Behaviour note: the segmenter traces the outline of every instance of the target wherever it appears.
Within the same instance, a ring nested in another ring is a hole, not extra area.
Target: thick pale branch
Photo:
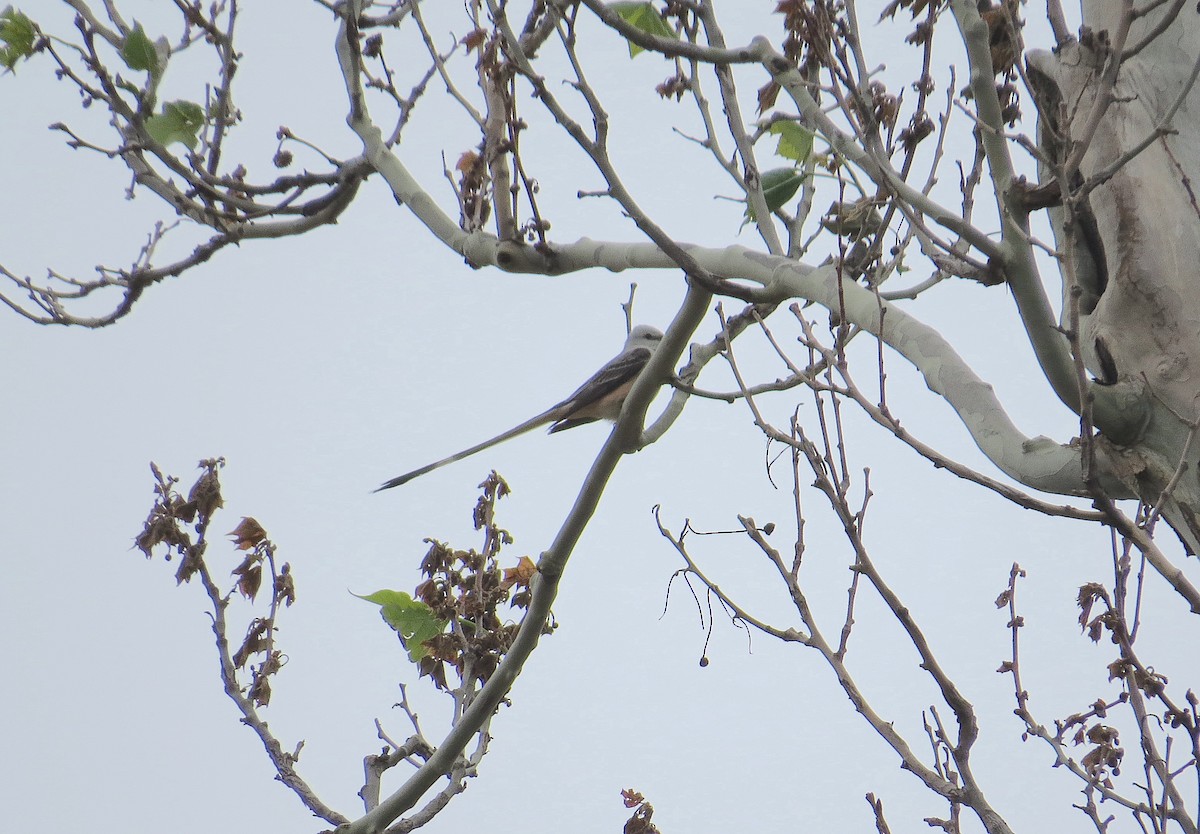
[[[1096,522],[1105,521],[1104,514],[1059,504],[1053,504],[1030,495],[1003,482],[982,474],[938,451],[915,437],[888,411],[868,398],[854,381],[846,364],[838,362],[836,352],[831,349],[814,346],[811,340],[806,339],[811,349],[819,349],[823,367],[835,368],[844,381],[844,386],[838,388],[837,393],[854,400],[872,420],[892,433],[900,440],[937,467],[945,469],[958,477],[978,484],[993,491],[1017,505],[1046,514]],[[831,390],[827,384],[820,383],[809,373],[794,366],[768,329],[764,325],[764,331],[781,359],[787,363],[794,376],[815,390]],[[764,425],[763,429],[771,438],[788,445],[796,445],[791,435],[769,425]],[[741,392],[749,402],[758,393],[752,387]],[[790,309],[796,317],[802,319],[803,314],[798,304],[793,304]]]
[[[1002,225],[1001,264],[1040,366],[1058,397],[1076,413],[1081,411],[1080,394],[1068,339],[1059,329],[1041,281],[1030,239],[1028,212],[1008,198],[1015,179],[1014,167],[1008,143],[1002,132],[1004,122],[995,84],[995,69],[992,65],[989,28],[980,16],[977,5],[973,0],[955,0],[951,4],[970,62],[970,86],[977,110],[982,146],[986,155]]]
[[[834,266],[814,268],[794,264],[771,269],[771,288],[783,295],[814,301],[832,310],[841,310],[845,320],[877,336],[911,362],[924,375],[927,386],[951,404],[983,453],[1007,475],[1033,488],[1058,494],[1086,495],[1079,449],[1055,443],[1046,437],[1025,438],[1009,420],[990,385],[983,382],[936,330],[917,320],[901,308],[884,302],[858,284],[840,279]],[[1130,489],[1111,477],[1103,480],[1113,497],[1130,497]],[[757,260],[766,256],[746,254],[746,259]]]

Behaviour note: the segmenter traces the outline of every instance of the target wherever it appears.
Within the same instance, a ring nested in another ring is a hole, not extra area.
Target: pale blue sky
[[[338,225],[294,240],[249,243],[149,292],[129,318],[101,332],[43,328],[0,315],[0,348],[4,356],[0,549],[10,567],[0,587],[0,644],[8,681],[0,697],[1,772],[12,830],[95,827],[174,832],[318,830],[300,804],[276,782],[259,746],[221,693],[200,589],[173,587],[173,565],[146,563],[130,546],[153,500],[149,460],[190,484],[197,459],[225,455],[223,531],[255,515],[294,568],[299,603],[280,620],[287,663],[266,716],[286,747],[306,739],[300,768],[328,804],[355,816],[364,755],[379,751],[372,720],[406,738],[395,682],[408,682],[431,740],[439,739],[440,701],[417,676],[373,609],[348,593],[412,588],[427,535],[470,548],[475,485],[494,466],[515,490],[499,511],[516,540],[509,555],[535,555],[550,542],[606,432],[599,426],[547,437],[535,433],[380,496],[369,493],[382,480],[496,433],[558,400],[619,347],[629,281],[638,281],[637,320],[665,327],[683,293],[678,273],[590,273],[549,279],[472,270],[442,249],[374,179]],[[650,508],[659,503],[671,528],[732,529],[738,513],[777,523],[776,544],[788,548],[792,514],[785,469],[777,492],[763,475],[763,442],[744,407],[698,400],[663,441],[623,462],[572,561],[555,609],[562,626],[535,654],[493,726],[494,744],[477,778],[429,830],[611,833],[627,818],[617,792],[631,786],[645,793],[664,832],[872,830],[864,793],[882,796],[895,831],[925,830],[921,818],[944,813],[854,714],[816,654],[744,634],[718,621],[704,670],[696,665],[705,639],[691,601],[677,589],[661,617],[668,579],[681,563],[655,531]],[[856,464],[871,466],[874,493],[867,542],[982,716],[976,773],[1017,830],[1085,831],[1073,784],[1039,745],[1019,743],[1009,682],[994,671],[1007,654],[1005,614],[992,606],[1014,560],[1026,566],[1027,683],[1045,720],[1083,708],[1098,695],[1107,653],[1079,637],[1072,601],[1079,583],[1109,577],[1106,537],[1100,530],[1021,511],[932,467],[853,415]],[[65,148],[51,121],[103,129],[41,57],[0,80],[5,205],[0,252],[10,270],[86,273],[95,262],[126,264],[163,208],[149,195],[123,201],[127,175],[113,162]],[[345,157],[358,151],[345,120],[329,14],[299,3],[282,43],[261,6],[244,9],[239,101],[248,118],[233,145],[265,179],[279,123]],[[649,55],[630,63],[612,38],[603,83],[625,97],[612,103],[614,140],[638,198],[682,240],[755,244],[748,231],[735,238],[741,209],[709,198],[734,189],[710,175],[700,150],[671,136],[669,125],[695,129],[687,105],[661,105],[651,91],[668,66]],[[1076,425],[1036,374],[1004,288],[944,286],[911,309],[940,328],[996,389],[1023,430],[1067,441]],[[935,695],[870,594],[862,594],[851,668],[878,708],[921,746],[921,710]],[[632,227],[595,199],[577,214],[573,191],[598,185],[596,176],[576,179],[581,158],[553,149],[537,161],[556,236],[634,240]],[[764,560],[735,536],[693,540],[721,585],[782,626],[797,625]],[[892,354],[889,403],[913,432],[993,474],[948,409]],[[434,83],[400,152],[435,196],[447,200],[440,168],[477,139],[455,122]],[[837,633],[850,556],[815,492],[809,493],[808,560],[813,601]],[[742,349],[764,380],[783,373],[751,338]],[[777,419],[812,404],[811,394],[791,391],[769,405]],[[65,11],[41,0],[26,12],[61,28]],[[715,365],[705,384],[728,388],[729,374]],[[212,546],[210,564],[234,566],[236,557]],[[200,81],[181,75],[178,96]],[[546,122],[526,98],[531,123]]]

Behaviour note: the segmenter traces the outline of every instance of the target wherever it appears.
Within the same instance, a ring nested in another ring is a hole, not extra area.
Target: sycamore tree
[[[732,512],[724,521],[790,604],[778,611],[730,590],[691,522],[659,511],[660,546],[680,561],[668,585],[671,606],[695,606],[706,629],[731,627],[811,653],[889,754],[944,809],[924,822],[941,830],[1019,831],[979,762],[983,732],[1041,747],[1075,785],[1062,799],[1095,831],[1196,831],[1200,804],[1200,706],[1185,668],[1166,672],[1141,637],[1147,631],[1187,646],[1200,605],[1191,558],[1200,548],[1200,413],[1193,364],[1200,365],[1200,295],[1192,285],[1200,246],[1200,146],[1192,141],[1200,108],[1200,18],[1183,0],[1104,0],[1066,9],[1058,0],[779,1],[773,10],[714,0],[328,3],[328,40],[345,94],[340,115],[361,150],[345,159],[283,125],[269,160],[242,155],[239,68],[256,50],[238,38],[239,4],[176,1],[170,12],[68,0],[74,23],[54,30],[35,7],[7,7],[0,16],[4,85],[52,72],[104,125],[64,112],[53,133],[99,165],[125,166],[129,197],[157,199],[162,212],[126,265],[97,264],[94,274],[30,273],[0,261],[9,314],[39,324],[102,329],[137,313],[143,300],[265,241],[301,236],[346,219],[367,189],[383,189],[426,230],[404,247],[444,247],[489,275],[568,276],[597,268],[676,288],[675,314],[554,536],[534,559],[501,555],[513,538],[500,522],[507,483],[489,476],[471,516],[482,542],[466,549],[432,538],[415,585],[364,595],[399,634],[411,663],[452,705],[445,728],[423,725],[404,697],[405,736],[378,725],[382,747],[366,757],[360,808],[338,807],[301,773],[298,748],[276,736],[263,717],[285,657],[276,626],[296,598],[298,581],[259,522],[246,518],[233,533],[244,558],[226,582],[206,551],[221,504],[221,459],[206,460],[191,488],[155,468],[156,501],[136,546],[176,560],[178,580],[200,583],[210,603],[222,684],[284,783],[325,826],[347,832],[407,831],[431,821],[476,776],[517,676],[557,621],[550,607],[571,574],[568,562],[620,463],[698,418],[697,399],[736,403],[766,449],[761,476],[791,494],[787,525]],[[1112,532],[1105,574],[1077,587],[1078,622],[1092,641],[1105,643],[1108,685],[1062,715],[1037,710],[1022,675],[1022,563],[1013,561],[995,604],[1006,613],[1011,649],[1000,668],[1016,718],[1006,727],[985,727],[930,630],[874,555],[871,471],[849,437],[867,425],[971,489],[1055,519],[1065,532],[1098,525]],[[978,286],[996,315],[1014,308],[1021,326],[993,350],[1031,357],[1029,371],[1075,417],[1073,437],[1022,433],[999,395],[928,318],[941,296],[965,282]],[[935,693],[915,734],[895,722],[888,694],[859,686],[854,648],[863,599],[882,606]],[[988,464],[976,467],[908,428],[911,393],[893,377],[924,383],[969,434]],[[655,94],[675,129],[653,133],[621,115],[653,61]],[[807,523],[820,517],[841,531],[840,575],[831,587],[805,538]],[[656,831],[651,804],[631,787],[627,832]],[[442,149],[436,164],[409,151],[411,133],[433,133]],[[698,214],[722,213],[727,237],[688,233]],[[605,240],[587,235],[594,217],[620,222],[625,234]],[[235,594],[260,602],[246,624],[229,619]],[[882,799],[868,794],[871,830],[891,830]],[[687,157],[687,181],[646,163]],[[641,321],[638,290],[623,303],[627,326]],[[558,310],[558,316],[590,323],[591,309]],[[698,188],[717,198],[701,210],[690,196]]]

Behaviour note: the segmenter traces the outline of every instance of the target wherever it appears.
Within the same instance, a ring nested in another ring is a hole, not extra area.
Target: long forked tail
[[[378,492],[399,486],[439,468],[463,459],[545,424],[552,422],[559,405],[497,436],[448,457],[386,481],[373,492]]]

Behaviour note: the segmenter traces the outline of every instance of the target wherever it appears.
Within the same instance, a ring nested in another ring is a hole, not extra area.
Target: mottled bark
[[[1063,326],[1070,334],[1077,326],[1080,348],[1089,372],[1102,383],[1133,383],[1142,387],[1147,418],[1139,435],[1122,446],[1128,470],[1122,473],[1144,500],[1159,507],[1189,549],[1196,553],[1200,539],[1200,446],[1193,438],[1200,416],[1200,210],[1195,190],[1200,170],[1200,94],[1194,82],[1200,45],[1200,19],[1191,8],[1183,9],[1163,31],[1157,32],[1174,7],[1168,4],[1124,27],[1121,3],[1084,2],[1085,26],[1080,39],[1063,45],[1055,54],[1040,52],[1030,56],[1030,69],[1041,95],[1041,144],[1047,155],[1042,179],[1060,178],[1065,201],[1052,211],[1058,248],[1063,255]],[[1097,418],[1097,430],[1104,435],[1104,421]]]

